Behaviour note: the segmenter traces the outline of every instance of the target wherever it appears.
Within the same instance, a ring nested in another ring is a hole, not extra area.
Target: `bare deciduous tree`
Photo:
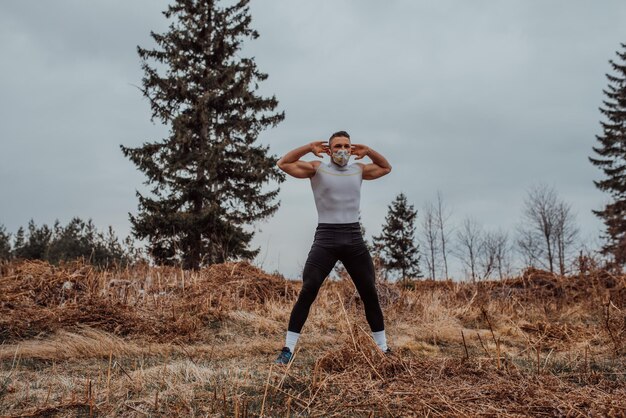
[[[482,251],[483,244],[482,229],[475,219],[466,217],[460,229],[457,233],[457,246],[454,254],[459,258],[464,265],[472,281],[474,281],[478,278],[479,257]]]
[[[578,229],[575,224],[574,218],[569,205],[559,200],[555,189],[544,184],[531,187],[524,203],[523,218],[522,224],[518,228],[519,237],[517,243],[527,265],[545,267],[551,272],[555,272],[555,264],[559,263],[559,272],[564,275],[566,271],[566,258],[578,234]]]
[[[483,280],[489,278],[492,273],[496,268],[497,264],[497,257],[498,249],[497,238],[494,232],[489,231],[484,233],[480,247],[481,251],[478,258],[478,262],[480,269],[480,276]]]
[[[500,229],[495,233],[496,261],[496,270],[497,270],[499,279],[510,276],[512,272],[511,249],[509,242],[509,237],[506,231]]]
[[[556,206],[555,230],[557,257],[559,266],[559,271],[561,275],[565,275],[567,271],[568,257],[570,256],[570,252],[579,235],[579,229],[574,222],[574,215],[572,214],[571,205],[561,201]]]
[[[440,192],[438,190],[437,195],[437,207],[436,220],[439,231],[439,238],[441,253],[442,260],[444,271],[444,275],[445,279],[449,279],[448,269],[447,252],[446,245],[448,242],[448,233],[446,230],[446,224],[451,214],[445,214],[446,210],[443,204],[443,200]]]
[[[497,231],[491,231],[484,233],[482,240],[481,251],[479,259],[479,263],[481,268],[481,279],[488,279],[492,274],[496,274],[501,279],[511,274],[511,264],[508,240],[508,234],[499,228]]]
[[[538,240],[531,230],[527,228],[524,224],[520,224],[517,228],[517,235],[518,233],[517,242],[518,250],[522,257],[523,266],[534,267],[538,267],[540,261],[542,251],[540,242]]]
[[[434,206],[428,201],[424,206],[421,224],[421,245],[424,249],[429,278],[436,279],[436,274],[438,250],[438,239],[437,235],[438,229],[436,213]]]

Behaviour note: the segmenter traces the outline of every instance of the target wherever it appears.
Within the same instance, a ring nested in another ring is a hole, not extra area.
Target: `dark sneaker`
[[[274,363],[277,364],[281,364],[285,365],[289,363],[292,357],[292,353],[288,347],[283,347],[277,359],[276,359]]]
[[[385,351],[382,352],[387,356],[389,356],[393,354],[392,350],[388,347],[387,348]]]

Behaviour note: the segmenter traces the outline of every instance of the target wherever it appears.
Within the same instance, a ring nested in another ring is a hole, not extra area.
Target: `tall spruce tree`
[[[419,246],[415,241],[415,223],[417,212],[412,205],[408,204],[406,196],[401,192],[389,206],[381,234],[373,237],[373,242],[374,250],[380,257],[383,267],[388,271],[398,271],[401,275],[401,280],[406,280],[409,278],[417,278],[422,276],[419,266]]]
[[[273,179],[280,183],[286,179],[276,166],[278,157],[268,154],[268,146],[254,144],[260,132],[270,126],[275,126],[284,119],[284,112],[273,113],[278,104],[276,97],[263,97],[257,94],[258,83],[268,76],[258,70],[253,58],[240,58],[238,53],[245,38],[258,38],[258,33],[250,27],[249,0],[242,0],[227,7],[218,7],[218,0],[177,0],[162,13],[172,22],[165,34],[150,33],[158,47],[154,49],[137,48],[144,72],[142,93],[149,99],[152,111],[152,121],[157,120],[171,128],[169,136],[160,142],[146,143],[136,149],[121,146],[122,152],[146,174],[154,196],[149,197],[136,193],[139,199],[139,215],[130,217],[134,237],[149,240],[148,250],[157,262],[164,264],[181,264],[185,268],[193,269],[235,258],[253,258],[260,250],[247,248],[255,232],[245,232],[244,226],[272,215],[278,208],[280,202],[274,201],[280,189],[262,191],[262,186]]]
[[[604,134],[595,136],[600,144],[592,149],[600,156],[596,158],[589,157],[590,162],[600,168],[607,178],[593,183],[601,190],[610,193],[612,200],[601,210],[591,210],[594,214],[602,219],[606,227],[604,236],[605,242],[601,250],[603,254],[611,257],[613,266],[620,269],[626,264],[626,44],[622,43],[621,47],[625,50],[617,53],[622,62],[608,61],[616,74],[605,74],[609,82],[608,89],[602,90],[606,97],[600,110],[607,120],[600,122]]]

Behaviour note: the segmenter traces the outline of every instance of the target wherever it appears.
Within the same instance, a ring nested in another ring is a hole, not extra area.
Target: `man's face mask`
[[[344,166],[347,165],[350,155],[350,151],[341,149],[343,150],[340,150],[332,153],[332,159],[336,164],[340,166]]]

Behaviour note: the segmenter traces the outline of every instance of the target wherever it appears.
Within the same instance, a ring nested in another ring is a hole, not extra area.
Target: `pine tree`
[[[600,145],[591,148],[598,154],[600,158],[589,158],[591,163],[601,168],[607,178],[593,182],[600,190],[611,193],[612,201],[601,210],[591,210],[594,214],[602,219],[606,227],[605,233],[603,237],[606,241],[601,250],[602,254],[612,256],[614,267],[622,268],[626,263],[626,44],[621,43],[624,52],[616,52],[622,62],[609,61],[616,75],[605,74],[609,81],[608,89],[602,91],[606,97],[600,110],[607,120],[600,122],[604,133],[596,136]]]
[[[255,144],[258,135],[265,128],[276,125],[284,119],[284,112],[272,113],[279,103],[275,97],[263,97],[255,93],[259,83],[268,77],[258,70],[253,58],[240,58],[238,53],[245,38],[255,39],[260,35],[250,27],[249,0],[241,0],[229,7],[217,7],[218,0],[177,0],[162,13],[173,22],[165,34],[150,33],[158,49],[137,48],[144,72],[142,92],[150,102],[153,119],[171,127],[169,136],[160,142],[146,143],[137,148],[121,147],[123,153],[147,175],[153,198],[136,193],[139,199],[139,215],[129,214],[134,236],[139,239],[148,238],[149,252],[159,264],[181,264],[185,268],[196,268],[234,258],[253,258],[260,250],[247,248],[254,234],[243,227],[272,215],[278,208],[280,202],[275,202],[279,189],[262,191],[262,186],[272,180],[283,182],[286,176],[276,166],[278,157],[268,154],[268,146]],[[161,68],[162,75],[150,62]]]
[[[63,227],[57,219],[52,227],[54,232],[48,253],[48,261],[53,264],[57,264],[62,260],[69,260],[84,257],[89,258],[89,247],[82,236],[85,226],[85,222],[74,216],[70,221],[66,227]]]
[[[111,225],[108,229],[107,236],[99,232],[91,218],[86,222],[75,216],[64,228],[57,219],[53,228],[54,232],[50,241],[46,260],[53,264],[58,264],[62,260],[72,260],[81,258],[96,266],[103,267],[115,264],[120,265],[126,265],[131,261],[129,256],[125,253]]]
[[[28,224],[28,234],[26,240],[24,236],[24,230],[21,226],[18,230],[14,247],[14,255],[18,258],[28,259],[47,260],[49,248],[53,233],[53,231],[45,224],[40,227],[37,227],[32,218]]]
[[[401,275],[402,280],[421,277],[421,272],[419,266],[419,246],[415,242],[415,223],[417,212],[412,205],[408,204],[406,196],[401,192],[389,206],[385,221],[381,235],[373,237],[374,250],[379,256],[382,262],[384,268],[388,271],[399,271]]]
[[[21,225],[18,229],[18,230],[14,239],[13,247],[12,252],[12,258],[17,258],[21,257],[21,254],[26,244],[25,243],[25,233],[24,229]]]
[[[11,257],[11,243],[10,245],[11,234],[6,232],[6,229],[4,225],[0,225],[0,260],[9,260]]]

